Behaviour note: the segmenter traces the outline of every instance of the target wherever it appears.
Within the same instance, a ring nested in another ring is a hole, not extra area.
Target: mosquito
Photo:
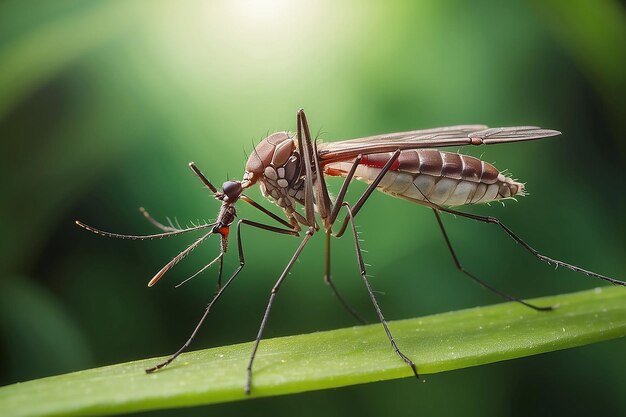
[[[170,364],[190,345],[212,308],[246,265],[241,235],[243,226],[261,229],[273,233],[298,237],[302,240],[272,288],[247,366],[246,395],[251,392],[253,363],[276,296],[294,264],[313,235],[319,231],[326,235],[324,279],[346,310],[361,323],[365,322],[338,291],[331,278],[330,246],[332,238],[341,238],[349,227],[354,241],[360,274],[374,308],[394,351],[411,369],[415,377],[419,379],[415,363],[400,350],[389,329],[368,278],[354,219],[375,190],[423,205],[432,210],[454,263],[463,274],[503,299],[519,303],[531,309],[542,312],[553,310],[554,306],[539,306],[502,292],[468,270],[461,264],[445,229],[440,213],[444,212],[480,222],[494,224],[538,259],[550,265],[559,266],[622,286],[626,283],[541,254],[497,218],[458,211],[454,207],[502,200],[524,195],[524,185],[496,169],[493,165],[474,157],[453,152],[441,151],[435,148],[486,145],[526,141],[560,135],[559,131],[530,126],[491,128],[481,125],[464,125],[386,134],[349,140],[326,143],[313,142],[305,112],[301,108],[297,113],[295,134],[286,131],[274,133],[262,140],[248,158],[242,180],[227,180],[219,191],[191,161],[190,168],[221,204],[216,221],[183,228],[158,222],[142,208],[141,212],[162,233],[147,235],[131,235],[106,232],[76,221],[77,225],[99,235],[116,238],[142,240],[178,235],[201,230],[209,230],[177,255],[153,276],[147,286],[153,286],[173,267],[212,235],[220,235],[220,253],[191,278],[218,262],[218,288],[187,341],[165,361],[145,370],[152,373]],[[239,265],[222,286],[223,260],[228,248],[229,231],[238,216],[234,205],[241,199],[281,225],[271,225],[243,218],[237,219],[236,228]],[[259,185],[262,194],[283,209],[286,219],[281,218],[243,193],[255,184]],[[353,178],[370,184],[353,205],[344,200]],[[337,197],[332,200],[327,189],[326,177],[338,176],[344,179]],[[342,210],[346,215],[339,221]]]

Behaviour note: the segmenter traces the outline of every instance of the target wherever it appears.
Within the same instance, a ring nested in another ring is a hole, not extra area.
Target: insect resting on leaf
[[[302,237],[301,243],[273,286],[249,360],[245,390],[249,395],[252,385],[252,365],[276,295],[293,265],[313,235],[320,230],[326,237],[325,280],[345,308],[360,322],[364,322],[337,291],[330,274],[330,243],[332,237],[340,238],[349,226],[354,239],[360,274],[381,323],[396,354],[419,376],[414,362],[401,352],[391,333],[368,280],[354,221],[361,208],[375,189],[426,206],[432,209],[456,267],[474,281],[502,298],[520,303],[536,311],[550,311],[554,307],[534,305],[500,291],[464,268],[457,257],[442,222],[440,211],[486,223],[496,224],[525,249],[543,262],[563,267],[622,286],[626,283],[543,255],[530,246],[497,218],[465,213],[450,207],[489,202],[524,194],[524,185],[503,174],[492,165],[477,158],[456,153],[440,151],[434,148],[470,145],[485,145],[532,140],[559,135],[558,131],[530,126],[491,128],[481,125],[465,125],[395,133],[327,143],[312,142],[309,126],[303,110],[298,110],[296,134],[281,132],[270,135],[258,144],[247,161],[242,181],[225,181],[220,192],[192,162],[188,165],[221,204],[216,222],[185,228],[162,225],[141,208],[144,217],[164,232],[151,235],[128,235],[101,231],[78,221],[78,225],[94,233],[109,237],[140,240],[172,236],[205,229],[210,229],[175,257],[153,276],[148,285],[153,286],[171,268],[212,235],[220,235],[220,254],[190,278],[219,262],[218,289],[191,335],[182,347],[163,362],[145,371],[151,373],[171,363],[189,346],[213,306],[244,267],[245,261],[241,237],[241,227],[245,225],[275,233]],[[227,250],[230,228],[237,216],[235,205],[240,200],[251,205],[278,223],[280,227],[241,218],[236,223],[237,246],[240,262],[238,267],[222,285],[223,258]],[[286,220],[271,212],[243,193],[255,184],[259,185],[263,195],[272,200],[285,212]],[[370,185],[352,206],[344,200],[352,179],[364,181]],[[334,202],[327,189],[324,176],[341,176],[345,179]],[[346,213],[337,231],[332,231],[342,209]],[[300,205],[304,208],[302,215],[297,209]]]

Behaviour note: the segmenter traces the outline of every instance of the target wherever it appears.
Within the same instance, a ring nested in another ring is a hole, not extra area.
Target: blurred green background
[[[147,242],[114,241],[87,233],[73,225],[75,218],[107,230],[131,233],[154,232],[136,209],[144,205],[157,219],[213,219],[219,206],[186,167],[192,159],[217,185],[228,178],[241,179],[246,153],[270,131],[295,129],[295,111],[302,106],[322,140],[335,140],[395,131],[465,123],[497,125],[534,124],[564,131],[561,137],[534,142],[463,150],[508,169],[526,184],[531,196],[502,205],[470,207],[469,211],[497,216],[544,253],[623,280],[625,267],[624,192],[626,81],[626,13],[616,1],[411,1],[365,2],[242,0],[206,2],[110,1],[5,1],[0,4],[0,228],[0,384],[4,384],[118,362],[171,353],[186,339],[215,288],[215,269],[177,289],[172,288],[218,252],[217,238],[203,245],[153,288],[145,288],[150,277],[194,238],[187,236]],[[625,340],[428,377],[419,385],[408,379],[284,397],[184,410],[184,415],[290,415],[295,406],[301,416],[326,414],[361,415],[433,413],[441,415],[617,415],[626,411]],[[388,319],[399,319],[500,302],[495,298],[455,270],[431,212],[425,208],[377,193],[358,217],[373,283]],[[494,227],[445,216],[451,239],[466,267],[501,289],[527,298],[595,287],[603,282],[540,263]],[[271,286],[298,243],[297,239],[245,229],[247,267],[213,313],[193,345],[193,350],[254,339]],[[324,239],[319,234],[306,251],[279,295],[267,331],[267,337],[330,329],[354,324],[322,281]],[[376,319],[358,274],[350,239],[333,243],[334,279],[352,303],[372,321]],[[262,215],[245,205],[239,215],[265,221]],[[238,264],[234,245],[225,264],[228,272]],[[365,188],[356,183],[350,199]],[[336,193],[340,181],[330,182]]]

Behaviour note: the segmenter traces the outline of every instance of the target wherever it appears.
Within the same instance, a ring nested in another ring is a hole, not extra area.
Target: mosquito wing
[[[462,125],[455,126],[386,134],[342,141],[318,144],[318,151],[320,159],[323,164],[353,158],[360,154],[364,155],[377,153],[390,152],[397,150],[446,147],[451,146],[476,145],[483,145],[512,142],[525,141],[560,135],[559,131],[530,126],[492,128],[482,125]]]

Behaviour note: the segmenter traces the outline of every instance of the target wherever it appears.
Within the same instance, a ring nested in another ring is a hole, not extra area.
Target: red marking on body
[[[383,168],[388,161],[389,161],[390,157],[385,154],[374,154],[372,155],[364,155],[361,160],[361,164],[366,166],[379,168]],[[397,171],[400,165],[399,158],[394,161],[390,167],[389,171]]]
[[[324,173],[329,176],[342,176],[344,173],[344,171],[330,167],[327,167],[324,169]]]
[[[219,229],[218,228],[218,232],[225,238],[228,238],[229,232],[229,227],[223,227]]]

